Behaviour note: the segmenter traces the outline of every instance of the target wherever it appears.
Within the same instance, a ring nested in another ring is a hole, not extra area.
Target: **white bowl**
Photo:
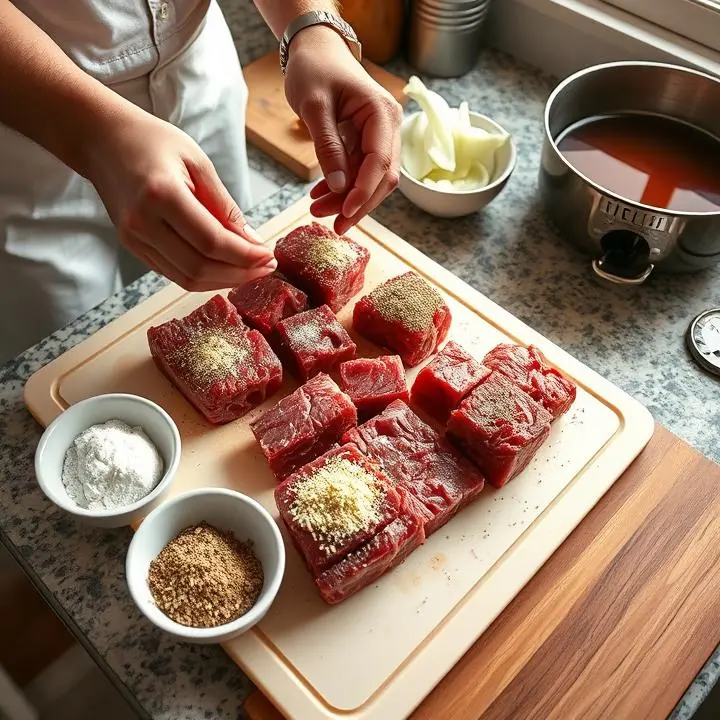
[[[181,441],[178,429],[171,417],[160,406],[143,397],[127,394],[107,394],[93,397],[70,406],[48,426],[41,438],[35,453],[35,471],[40,488],[53,503],[76,518],[90,525],[109,528],[132,524],[144,516],[163,499],[173,480],[180,462]],[[102,510],[92,510],[81,508],[68,496],[62,480],[62,471],[66,453],[76,437],[93,425],[113,419],[118,419],[132,426],[140,426],[156,446],[164,462],[164,476],[152,491],[144,498],[132,504],[114,509]]]
[[[465,216],[480,211],[490,203],[504,188],[516,165],[516,147],[511,135],[508,142],[496,151],[496,166],[489,184],[481,189],[449,191],[428,186],[409,175],[401,165],[400,170],[399,189],[405,197],[418,207],[431,215],[448,218]],[[497,123],[484,115],[470,111],[470,118],[472,126],[481,128],[490,132],[508,132]],[[414,115],[413,113],[404,119],[401,128],[401,136]]]
[[[263,618],[272,604],[280,587],[285,567],[285,548],[279,529],[270,514],[254,499],[235,491],[217,488],[208,488],[188,492],[170,499],[147,516],[132,539],[126,558],[126,577],[131,596],[139,609],[154,625],[177,638],[190,643],[209,644],[225,642],[247,631]],[[170,541],[184,529],[202,521],[225,531],[231,531],[239,541],[251,540],[255,552],[263,567],[264,581],[261,593],[256,603],[246,614],[231,622],[211,628],[193,628],[174,622],[157,607],[153,600],[148,583],[150,563]]]

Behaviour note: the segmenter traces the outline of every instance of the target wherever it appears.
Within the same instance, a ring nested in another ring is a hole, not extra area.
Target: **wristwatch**
[[[343,38],[356,59],[361,61],[361,45],[354,30],[345,20],[331,12],[318,10],[305,13],[294,19],[288,26],[280,42],[280,64],[283,75],[285,74],[289,55],[289,45],[295,35],[302,30],[308,27],[319,24],[327,26],[333,29]]]

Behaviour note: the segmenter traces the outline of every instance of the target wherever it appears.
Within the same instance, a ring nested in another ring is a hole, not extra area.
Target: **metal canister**
[[[437,77],[457,77],[471,70],[476,62],[482,43],[482,33],[489,8],[490,0],[412,0],[410,16],[409,49],[409,60],[420,72]]]

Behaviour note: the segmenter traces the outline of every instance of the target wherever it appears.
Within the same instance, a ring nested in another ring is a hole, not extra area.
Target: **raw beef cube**
[[[249,330],[243,323],[235,307],[221,295],[217,295],[184,318],[171,320],[159,326],[149,328],[147,334],[151,353],[159,368],[185,396],[211,423],[220,424],[235,420],[260,404],[278,390],[282,382],[282,368],[280,362],[262,335],[255,330]]]
[[[355,444],[361,452],[378,462],[396,486],[405,488],[417,501],[418,510],[425,520],[425,535],[430,535],[449,520],[458,510],[474,499],[483,488],[484,480],[481,474],[471,463],[452,447],[448,441],[423,421],[402,401],[398,400],[390,404],[383,413],[344,434],[342,442]]]
[[[438,292],[413,271],[390,279],[362,298],[355,305],[353,316],[353,325],[357,332],[369,340],[398,353],[406,365],[413,367],[429,357],[446,337],[451,323],[450,310]]]
[[[357,349],[355,344],[329,307],[324,305],[317,308],[300,313],[279,322],[276,326],[277,350],[290,366],[303,382],[321,372],[329,372],[341,362],[353,358]]]
[[[544,408],[502,374],[493,371],[487,379],[475,388],[471,393],[450,416],[447,428],[448,434],[482,470],[490,483],[500,488],[523,470],[549,434],[552,417]]]
[[[400,515],[365,544],[325,571],[315,581],[321,596],[329,604],[337,604],[371,584],[389,570],[398,565],[416,548],[423,543],[425,537],[422,518],[417,515],[409,501],[409,497],[404,489],[397,488],[402,500]]]
[[[245,322],[265,335],[269,335],[279,321],[308,309],[308,302],[306,294],[274,274],[258,278],[231,290],[227,297],[232,302]]]
[[[356,406],[361,417],[368,418],[382,411],[393,401],[399,399],[409,402],[409,396],[403,364],[399,356],[394,355],[375,358],[360,358],[340,364],[341,387],[351,398]]]
[[[377,465],[366,458],[352,444],[331,450],[291,475],[275,489],[275,499],[282,520],[315,578],[368,540],[397,517],[401,507],[401,497]]]
[[[295,285],[306,292],[314,305],[326,304],[336,313],[363,287],[365,270],[370,257],[367,249],[347,237],[338,235],[324,225],[314,222],[309,225],[298,227],[276,243],[275,252],[279,270]]]
[[[569,410],[576,397],[576,387],[572,382],[557,370],[549,366],[541,352],[534,346],[525,347],[513,344],[500,344],[488,353],[483,361],[486,366],[501,373],[509,378],[541,405],[556,419]]]
[[[412,388],[412,401],[430,416],[442,423],[446,423],[449,415],[472,390],[490,374],[491,370],[483,366],[471,356],[457,342],[449,341],[442,350],[418,374]]]
[[[328,375],[321,373],[284,398],[251,423],[251,428],[271,468],[278,479],[282,479],[303,465],[324,453],[341,438],[342,434],[357,424],[357,412],[351,400]]]

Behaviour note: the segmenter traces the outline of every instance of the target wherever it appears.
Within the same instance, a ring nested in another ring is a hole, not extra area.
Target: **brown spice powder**
[[[150,565],[148,582],[152,596],[157,606],[173,621],[186,626],[200,628],[216,627],[234,620],[248,612],[256,602],[262,589],[264,578],[262,565],[254,553],[250,544],[238,541],[232,533],[219,530],[204,522],[184,530],[166,545]]]
[[[371,292],[370,296],[380,314],[388,320],[398,322],[410,331],[424,331],[432,325],[435,313],[444,303],[440,294],[419,276],[413,272],[409,272],[391,279]]]
[[[192,336],[189,342],[173,354],[170,359],[190,380],[197,389],[202,390],[207,389],[215,383],[237,373],[239,365],[252,361],[250,344],[246,334],[237,328],[224,328],[202,329]]]

